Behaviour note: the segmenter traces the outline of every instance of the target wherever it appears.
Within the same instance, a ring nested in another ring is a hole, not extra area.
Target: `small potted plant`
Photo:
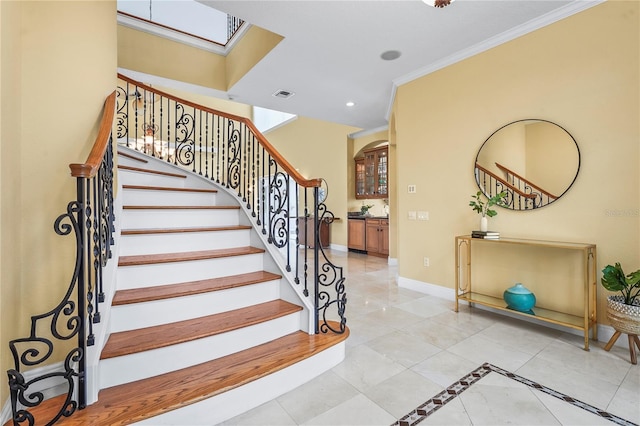
[[[507,194],[505,190],[489,198],[484,202],[482,198],[482,192],[479,190],[469,203],[473,210],[481,215],[480,230],[483,231],[487,231],[488,225],[487,217],[493,217],[497,215],[497,211],[490,208],[496,205],[502,206],[506,204],[504,200]]]
[[[365,216],[370,216],[369,209],[373,207],[373,205],[367,205],[363,204],[361,207],[361,214]]]
[[[602,286],[607,290],[613,292],[617,292],[621,293],[617,295],[609,295],[607,299],[607,316],[613,328],[618,331],[629,334],[634,335],[640,334],[640,270],[625,275],[620,263],[615,263],[615,266],[607,265],[602,271],[603,275],[601,279]]]

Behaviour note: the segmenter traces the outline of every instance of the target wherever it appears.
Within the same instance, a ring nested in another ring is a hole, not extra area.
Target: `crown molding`
[[[388,125],[383,125],[385,126],[375,127],[377,128],[363,130],[349,134],[348,135],[349,138],[355,139],[363,137],[382,131],[388,130]]]
[[[457,52],[427,66],[392,80],[392,92],[385,116],[388,122],[390,118],[398,87],[405,84],[485,51],[532,32],[595,6],[602,3],[607,0],[576,0],[564,6],[530,21],[489,38],[475,45]]]

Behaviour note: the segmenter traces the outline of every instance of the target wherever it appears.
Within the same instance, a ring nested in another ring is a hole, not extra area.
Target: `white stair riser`
[[[102,389],[154,376],[222,357],[246,349],[262,344],[299,330],[300,322],[300,313],[296,312],[282,317],[229,332],[149,351],[102,360],[100,364],[100,388]]]
[[[264,253],[191,261],[118,267],[117,276],[117,283],[118,289],[142,288],[151,286],[169,284],[213,278],[252,272],[263,270]]]
[[[181,188],[185,187],[186,178],[163,175],[152,173],[141,172],[119,169],[118,172],[118,182],[124,185],[164,186],[175,187]],[[151,169],[148,165],[142,165],[142,167],[138,166],[135,167]]]
[[[179,408],[140,422],[132,423],[136,425],[151,425],[155,426],[183,424],[188,418],[188,424],[194,426],[219,424],[240,414],[276,398],[300,386],[334,367],[345,359],[345,341],[327,349],[313,356],[274,373],[250,382],[246,384],[202,401]]]
[[[246,246],[250,245],[250,229],[239,229],[237,230],[227,230],[204,232],[191,232],[125,235],[121,235],[121,243],[120,256],[144,254],[152,254],[187,251],[196,251],[203,250],[222,249]]]
[[[124,209],[122,219],[122,229],[151,229],[162,228],[218,226],[234,226],[239,224],[239,209],[168,209],[164,210],[158,209]]]
[[[146,163],[132,159],[131,158],[120,155],[118,157],[118,165],[140,168],[145,168],[149,166],[148,162]],[[142,159],[142,155],[131,154],[137,157]]]
[[[280,295],[279,288],[279,280],[271,281],[211,292],[154,301],[124,305],[112,306],[110,329],[112,333],[159,325],[167,323],[176,322],[233,310],[278,299]]]
[[[144,189],[146,190],[136,189],[131,189],[123,188],[123,205],[133,205],[160,206],[164,205],[195,206],[212,206],[216,205],[216,193],[211,193],[180,191],[156,190]]]

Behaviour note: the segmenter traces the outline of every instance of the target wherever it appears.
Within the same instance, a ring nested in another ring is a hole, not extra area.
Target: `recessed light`
[[[396,50],[390,50],[382,53],[380,57],[384,60],[389,61],[394,60],[400,57],[401,56],[401,52]]]
[[[351,101],[347,101],[349,102],[346,102],[346,106],[348,107],[352,107],[355,106],[355,102]]]

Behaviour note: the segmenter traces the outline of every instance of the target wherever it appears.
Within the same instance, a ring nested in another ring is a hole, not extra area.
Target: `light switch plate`
[[[416,193],[416,185],[408,185],[408,193]]]
[[[411,220],[416,220],[416,212],[414,211],[409,211],[408,214],[408,219]]]
[[[429,212],[425,211],[418,211],[417,214],[417,219],[420,220],[425,221],[429,220]]]

